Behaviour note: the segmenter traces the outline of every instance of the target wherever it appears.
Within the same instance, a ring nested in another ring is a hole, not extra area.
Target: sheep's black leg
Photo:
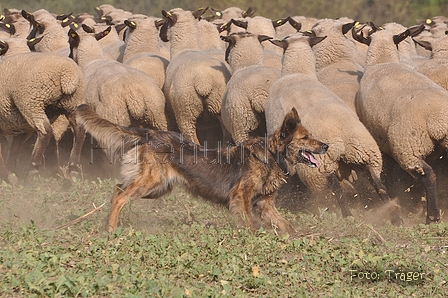
[[[85,139],[86,133],[84,127],[77,125],[74,113],[67,116],[71,127],[73,131],[74,137],[73,145],[71,150],[69,164],[69,173],[76,173],[80,171],[80,157],[83,144]]]
[[[46,134],[41,133],[43,132],[37,131],[37,139],[32,152],[31,164],[32,168],[30,171],[30,175],[38,172],[39,168],[42,164],[43,156],[48,145],[53,135],[52,133],[52,129],[49,124],[45,125],[46,133]]]
[[[337,199],[337,201],[340,207],[342,214],[343,217],[348,217],[353,215],[351,213],[347,206],[345,199],[344,199],[342,190],[338,177],[333,174],[329,176],[328,181],[329,179],[329,184],[331,187],[331,189],[335,195]]]
[[[391,200],[387,192],[386,188],[382,182],[380,178],[370,166],[366,166],[369,172],[372,184],[379,195],[381,200],[385,203],[391,202]],[[403,220],[399,217],[398,210],[399,210],[398,205],[390,207],[394,209],[392,209],[390,215],[390,220],[393,225],[399,225],[403,224]]]
[[[0,144],[0,178],[3,180],[7,181],[11,184],[16,184],[17,182],[18,181],[16,176],[11,172],[10,172],[6,166],[5,162],[3,158],[3,155],[1,143]]]
[[[437,198],[436,175],[434,171],[429,164],[422,160],[421,163],[424,172],[423,176],[420,172],[420,176],[426,190],[427,212],[426,222],[427,224],[440,221],[440,212],[437,203]]]

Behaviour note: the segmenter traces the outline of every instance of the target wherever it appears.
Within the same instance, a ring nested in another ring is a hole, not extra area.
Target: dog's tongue
[[[305,151],[303,152],[308,159],[314,164],[315,164],[316,167],[318,167],[318,160],[310,153]]]

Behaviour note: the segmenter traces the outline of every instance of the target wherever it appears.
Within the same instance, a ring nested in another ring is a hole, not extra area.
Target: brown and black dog
[[[246,226],[253,228],[252,218],[253,208],[262,221],[276,227],[282,232],[290,232],[295,231],[289,222],[280,215],[274,205],[273,194],[280,186],[286,182],[285,178],[292,165],[301,162],[313,167],[318,166],[313,154],[324,154],[329,146],[313,139],[308,131],[301,125],[299,117],[295,107],[286,115],[282,125],[274,134],[268,137],[252,138],[240,144],[216,149],[207,149],[183,138],[179,132],[159,131],[143,128],[128,128],[119,126],[101,118],[86,105],[80,105],[77,111],[77,123],[83,125],[88,133],[103,147],[108,149],[112,154],[121,156],[121,169],[122,183],[116,186],[111,202],[111,209],[108,222],[109,231],[116,230],[120,212],[130,199],[139,198],[157,198],[171,191],[175,183],[183,183],[190,192],[203,198],[227,206],[232,214],[236,215],[243,220]]]

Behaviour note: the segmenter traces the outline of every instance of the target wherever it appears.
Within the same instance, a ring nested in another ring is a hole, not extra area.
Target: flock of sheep
[[[5,74],[0,82],[0,133],[10,141],[1,149],[9,168],[0,159],[0,178],[15,184],[17,178],[11,173],[17,158],[17,148],[29,134],[38,133],[31,159],[31,172],[38,172],[46,148],[53,136],[57,144],[70,126],[74,137],[69,164],[70,173],[76,174],[79,170],[80,155],[85,136],[84,130],[75,123],[74,112],[79,104],[87,103],[102,117],[124,126],[144,126],[160,130],[176,130],[195,143],[220,141],[238,143],[250,137],[273,133],[291,107],[297,108],[304,126],[319,140],[329,144],[328,153],[317,157],[320,168],[312,168],[299,164],[295,169],[302,182],[312,191],[317,193],[329,188],[336,193],[344,216],[351,214],[344,200],[344,193],[352,189],[359,169],[365,170],[380,198],[387,203],[390,198],[381,178],[383,167],[382,153],[388,154],[408,173],[422,182],[426,191],[427,223],[438,222],[441,216],[437,201],[436,175],[425,159],[437,149],[448,150],[448,77],[445,70],[448,63],[448,19],[436,17],[410,28],[394,23],[384,24],[380,27],[372,23],[359,23],[347,18],[320,20],[298,16],[274,20],[254,15],[254,10],[231,7],[221,11],[203,9],[189,11],[178,8],[167,11],[156,17],[133,13],[105,4],[95,8],[97,15],[55,15],[43,9],[31,13],[14,9],[5,10],[0,23],[0,66]],[[391,213],[391,221],[399,223],[400,219]]]

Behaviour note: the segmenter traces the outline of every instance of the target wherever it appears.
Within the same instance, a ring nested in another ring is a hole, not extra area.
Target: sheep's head
[[[7,32],[11,35],[14,35],[16,31],[15,28],[16,27],[12,24],[0,22],[0,28],[4,29]]]
[[[223,41],[228,42],[228,46],[226,50],[225,57],[225,62],[226,60],[229,64],[230,63],[229,58],[230,53],[237,43],[238,43],[246,38],[252,38],[256,39],[261,43],[264,41],[272,39],[272,37],[264,35],[258,35],[247,32],[236,32],[238,33],[233,33],[228,36],[222,36],[220,37]],[[251,44],[252,50],[254,51],[257,50],[253,48],[254,44]],[[259,49],[262,50],[262,48]]]
[[[180,9],[173,9],[168,12],[164,10],[162,10],[162,14],[164,18],[164,22],[162,26],[161,27],[159,35],[161,39],[165,42],[169,41],[168,36],[168,29],[174,26],[185,14],[182,14],[182,12],[187,12]],[[201,8],[191,13],[194,18],[199,20],[204,13],[208,10],[208,7],[204,8]],[[191,19],[191,14],[190,17]]]

